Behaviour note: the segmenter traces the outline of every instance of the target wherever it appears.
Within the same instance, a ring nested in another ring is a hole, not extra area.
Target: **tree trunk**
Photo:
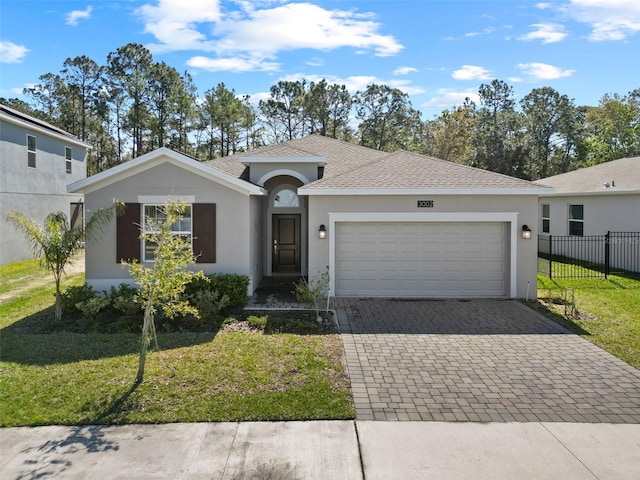
[[[60,322],[62,315],[60,299],[60,290],[61,274],[55,274],[55,284],[56,288],[55,303],[55,320]]]
[[[139,366],[135,381],[135,384],[141,384],[144,379],[144,374],[146,359],[146,355],[150,341],[150,327],[153,320],[152,306],[150,302],[145,310],[142,334],[141,339],[139,362]]]

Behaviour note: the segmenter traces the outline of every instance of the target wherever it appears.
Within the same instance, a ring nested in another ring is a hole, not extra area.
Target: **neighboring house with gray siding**
[[[541,234],[578,236],[603,235],[608,231],[629,232],[640,232],[640,157],[629,157],[608,162],[539,180],[535,182],[553,188],[553,194],[542,194],[539,201],[539,226]]]
[[[537,224],[538,195],[551,189],[527,181],[404,151],[388,153],[316,135],[302,138],[203,163],[164,147],[69,186],[70,193],[84,194],[87,211],[109,206],[115,197],[126,204],[125,214],[115,219],[99,240],[86,248],[86,280],[99,291],[132,280],[121,266],[122,258],[153,262],[153,253],[139,237],[142,220],[170,198],[183,200],[190,206],[177,234],[191,238],[198,269],[208,273],[235,273],[249,276],[251,294],[264,276],[315,276],[330,268],[332,296],[420,297],[461,297],[536,298],[537,247],[535,238],[524,239],[523,226]]]
[[[42,224],[50,212],[62,211],[78,222],[82,222],[82,195],[77,193],[71,194],[67,192],[67,185],[85,178],[87,153],[90,146],[68,133],[50,124],[0,104],[0,265],[34,257],[23,236],[7,218],[6,214],[10,211],[18,211]]]
[[[603,236],[610,232],[628,232],[615,234],[609,241],[609,268],[640,272],[640,234],[634,235],[630,232],[640,232],[640,157],[628,157],[542,179],[536,182],[553,188],[553,194],[542,194],[539,201],[539,249],[541,254],[550,254],[590,262],[601,265],[607,264],[606,241]]]

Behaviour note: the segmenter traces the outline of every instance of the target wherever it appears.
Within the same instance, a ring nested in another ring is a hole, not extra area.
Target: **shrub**
[[[209,320],[213,319],[219,315],[229,304],[229,299],[228,295],[224,294],[220,296],[217,291],[207,290],[200,290],[189,296],[189,302],[197,309],[199,314],[202,319]]]
[[[118,289],[111,287],[109,298],[114,309],[128,317],[133,317],[140,316],[142,312],[141,304],[137,302],[135,297],[138,291],[137,287],[123,283],[119,285]]]
[[[76,308],[81,312],[84,317],[88,319],[95,318],[101,311],[109,306],[110,302],[108,298],[95,297],[90,299],[76,304]]]
[[[63,312],[71,317],[76,318],[82,315],[81,310],[76,306],[98,297],[97,293],[89,284],[84,284],[79,286],[69,286],[60,296],[61,307]]]
[[[248,299],[247,290],[249,283],[249,279],[247,276],[235,274],[212,274],[206,276],[206,279],[196,278],[190,282],[185,291],[187,297],[194,296],[199,290],[206,290],[218,293],[221,299],[228,296],[228,304],[223,308],[230,308],[243,307],[246,303]]]
[[[247,317],[247,321],[250,326],[257,329],[264,330],[267,324],[268,320],[268,315],[263,316],[259,316],[251,315]]]

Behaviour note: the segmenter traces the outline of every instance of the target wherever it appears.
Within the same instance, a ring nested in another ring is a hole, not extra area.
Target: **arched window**
[[[296,192],[290,189],[286,188],[277,193],[274,198],[274,202],[273,206],[276,208],[299,207],[299,200]]]

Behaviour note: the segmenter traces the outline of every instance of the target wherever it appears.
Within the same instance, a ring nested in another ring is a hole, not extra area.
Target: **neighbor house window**
[[[72,151],[71,147],[65,147],[66,170],[67,175],[72,173]]]
[[[144,212],[143,233],[155,233],[153,226],[162,223],[166,221],[165,209],[165,205],[151,205],[148,204],[144,205]],[[174,235],[178,235],[190,243],[192,242],[192,209],[190,205],[187,205],[182,218],[171,225],[171,230]],[[143,261],[154,261],[155,255],[157,248],[157,243],[142,239],[142,243]]]
[[[548,204],[542,204],[542,213],[541,217],[542,223],[541,227],[542,233],[550,233],[550,205]]]
[[[576,236],[583,236],[584,232],[584,205],[569,205],[569,235]]]
[[[36,141],[36,137],[32,135],[27,135],[27,147],[28,167],[35,168],[36,166],[36,152],[37,146]]]

